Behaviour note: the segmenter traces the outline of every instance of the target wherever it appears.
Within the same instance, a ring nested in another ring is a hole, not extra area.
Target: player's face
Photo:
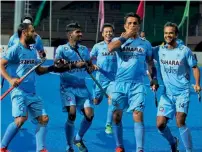
[[[175,28],[170,26],[166,26],[164,29],[164,38],[166,43],[169,44],[173,44],[173,42],[175,42],[177,38],[176,31],[175,33]]]
[[[29,27],[27,31],[25,33],[25,41],[27,45],[32,44],[36,43],[35,42],[35,39],[36,35],[34,27],[31,25],[29,25]]]
[[[70,35],[71,39],[75,41],[81,41],[82,35],[82,33],[80,29],[76,29],[78,30],[74,30]]]
[[[111,41],[113,37],[113,29],[110,27],[105,27],[103,30],[102,35],[104,39],[104,40],[109,41]]]
[[[127,33],[128,30],[132,30],[136,32],[137,34],[138,32],[140,27],[139,24],[138,19],[135,17],[128,17],[125,24],[124,23],[124,27]]]

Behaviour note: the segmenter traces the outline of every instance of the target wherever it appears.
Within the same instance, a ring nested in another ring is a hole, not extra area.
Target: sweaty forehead
[[[135,17],[128,17],[126,21],[127,22],[138,22],[138,19]]]
[[[105,27],[103,31],[113,31],[112,27]]]
[[[166,26],[164,29],[164,32],[175,32],[175,27],[170,26]]]
[[[34,29],[35,28],[31,25],[29,25],[28,30],[29,31],[33,31]]]

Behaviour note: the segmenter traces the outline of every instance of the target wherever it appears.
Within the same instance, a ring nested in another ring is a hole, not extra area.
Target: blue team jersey
[[[60,74],[61,84],[61,86],[68,87],[85,87],[85,77],[89,75],[87,73],[84,67],[80,69],[73,69],[71,70]],[[56,50],[55,59],[64,59],[69,62],[76,62],[81,61],[80,57],[78,55],[72,48],[69,44],[70,43],[68,43],[64,45],[60,45]],[[83,59],[86,61],[89,61],[90,59],[89,51],[88,51],[87,47],[86,47],[82,45],[78,45],[78,51]]]
[[[99,68],[100,75],[99,77],[104,81],[112,81],[114,80],[117,68],[117,61],[115,52],[110,53],[108,50],[107,42],[103,41],[102,42],[95,44],[92,49],[90,53],[90,56],[91,58],[96,57],[97,59],[97,63],[96,63]]]
[[[172,49],[168,49],[167,46],[168,45],[155,47],[153,51],[155,60],[157,61],[160,68],[161,75],[166,91],[166,93],[172,95],[176,95],[180,94],[184,91],[188,91],[190,87],[190,68],[191,68],[197,65],[197,62],[192,52],[189,48],[184,45],[180,44],[178,44],[176,48]]]
[[[24,47],[19,41],[18,43],[9,48],[8,49],[4,55],[3,58],[8,61],[9,68],[8,66],[7,70],[9,74],[12,78],[20,78],[26,74],[31,68],[37,64],[37,57],[36,50],[33,48],[29,49]],[[28,75],[21,83],[18,88],[28,93],[35,93],[35,78],[36,74],[34,70],[33,72]]]
[[[35,39],[36,43],[35,44],[31,44],[30,47],[36,47],[34,48],[38,51],[44,51],[43,43],[42,42],[41,37],[37,34],[36,38]],[[16,33],[10,37],[8,44],[8,48],[18,43],[19,41],[18,33]]]
[[[152,48],[150,42],[146,40],[139,37],[135,38],[132,38],[128,39],[125,43],[121,45],[121,48],[117,49],[116,48],[117,62],[117,71],[115,79],[115,81],[121,81],[128,82],[126,81],[138,83],[139,82],[143,82],[143,81],[145,74],[146,69],[145,64],[147,55],[149,57],[153,56],[152,55]]]
[[[184,45],[184,42],[180,39],[178,39],[176,40],[177,44],[181,44]]]

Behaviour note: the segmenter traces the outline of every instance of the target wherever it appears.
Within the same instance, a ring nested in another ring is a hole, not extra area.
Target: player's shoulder
[[[65,50],[66,51],[70,49],[69,45],[65,44],[61,45],[60,44],[57,48],[58,51],[62,51]]]
[[[83,50],[87,50],[89,49],[85,46],[80,44],[78,44],[79,49]]]
[[[18,33],[16,31],[10,38],[9,40],[15,40],[13,39],[19,38],[18,35]]]
[[[185,53],[192,52],[190,48],[183,44],[179,44],[178,47],[179,50],[184,52]]]

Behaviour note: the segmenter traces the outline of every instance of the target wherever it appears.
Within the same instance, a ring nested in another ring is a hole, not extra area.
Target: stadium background
[[[26,12],[32,15],[35,20],[40,6],[44,4],[44,8],[40,16],[40,20],[36,29],[37,33],[43,38],[44,46],[51,46],[55,47],[66,42],[65,30],[65,26],[69,23],[74,21],[78,21],[81,25],[83,29],[84,34],[83,39],[83,44],[90,48],[95,44],[96,38],[98,15],[99,1],[52,1],[51,4],[52,9],[51,13],[51,32],[50,29],[49,23],[50,19],[50,1],[46,1],[45,4],[41,1],[24,1],[20,2],[22,6],[20,10],[18,10],[18,18],[22,13],[22,17]],[[146,1],[145,6],[145,23],[144,30],[146,33],[146,38],[154,45],[160,44],[163,40],[163,26],[167,21],[171,21],[179,24],[183,16],[184,8],[185,10],[186,1]],[[116,36],[119,36],[122,31],[124,31],[123,26],[123,18],[126,13],[131,12],[136,12],[137,8],[139,4],[139,1],[104,1],[105,17],[105,22],[114,23]],[[193,51],[202,51],[202,2],[198,1],[191,1],[190,6],[189,19],[188,36],[188,46],[192,48]],[[15,1],[1,1],[1,34],[2,44],[7,45],[9,37],[13,34],[14,30],[15,6]],[[185,22],[180,30],[179,38],[185,41],[187,24],[185,20]],[[99,35],[99,41],[103,40],[102,39],[100,33]],[[50,31],[51,33],[51,45],[49,39],[50,35]],[[20,15],[20,11],[22,12]]]

